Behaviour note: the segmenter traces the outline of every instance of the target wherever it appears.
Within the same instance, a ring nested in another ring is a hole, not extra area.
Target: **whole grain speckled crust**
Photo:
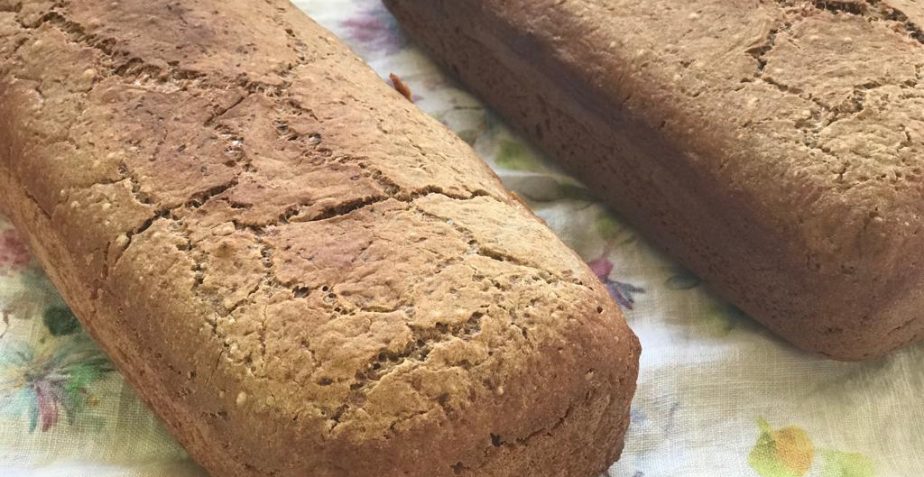
[[[0,0],[0,205],[30,240],[31,247],[80,319],[196,460],[215,476],[590,476],[619,456],[636,378],[639,346],[614,303],[583,262],[507,192],[467,145],[396,93],[338,41],[283,0],[81,1]]]
[[[924,337],[924,240],[920,234],[924,225],[924,82],[924,4],[908,0],[691,0],[687,1],[575,0],[386,0],[405,27],[470,86],[574,171],[596,192],[745,311],[794,344],[841,360],[875,357]]]

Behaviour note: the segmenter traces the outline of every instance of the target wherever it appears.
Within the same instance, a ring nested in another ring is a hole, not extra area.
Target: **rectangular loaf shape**
[[[392,89],[336,39],[285,0],[81,1],[0,0],[0,206],[28,239],[31,248],[80,320],[193,457],[214,476],[592,476],[619,456],[637,373],[639,346],[616,305],[586,265],[508,192],[467,145]]]
[[[385,0],[405,28],[469,86],[583,180],[594,191],[743,310],[795,345],[839,359],[869,359],[920,339],[924,331],[924,235],[924,160],[924,84],[918,84],[924,69],[924,5],[907,0],[779,1],[723,0],[654,1],[604,0]]]

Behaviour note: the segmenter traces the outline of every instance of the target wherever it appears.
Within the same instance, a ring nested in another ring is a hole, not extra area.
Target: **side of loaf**
[[[465,143],[392,90],[336,39],[284,0],[102,1],[0,0],[0,207],[27,237],[31,248],[82,323],[191,455],[214,476],[591,476],[619,457],[641,349],[618,309],[584,263],[508,192]]]
[[[822,2],[715,0],[633,2],[626,0],[529,1],[473,0],[385,0],[405,28],[469,86],[582,179],[594,191],[743,310],[795,345],[839,359],[856,360],[879,356],[924,337],[924,241],[921,234],[924,223],[924,83],[920,82],[924,67],[924,6],[904,0]]]

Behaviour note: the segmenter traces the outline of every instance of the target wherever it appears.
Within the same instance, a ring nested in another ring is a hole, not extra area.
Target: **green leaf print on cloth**
[[[822,468],[822,477],[873,477],[875,474],[873,465],[870,459],[863,455],[858,453],[849,453],[837,451],[823,451],[822,456],[824,460],[824,464]]]
[[[759,417],[758,422],[759,434],[757,442],[749,454],[748,463],[761,477],[802,477],[808,475],[810,471],[815,470],[810,474],[824,477],[875,477],[872,460],[861,454],[827,449],[816,449],[807,432],[797,426],[788,426],[774,431],[765,419]],[[815,459],[816,455],[820,455],[821,459]]]
[[[67,306],[50,306],[43,312],[43,322],[52,336],[63,336],[72,334],[81,328],[77,319]]]
[[[719,338],[728,337],[740,324],[750,324],[745,315],[737,308],[732,305],[722,302],[714,302],[704,306],[699,322],[703,331],[710,336]]]
[[[110,362],[85,334],[81,333],[58,339],[50,338],[35,344],[19,341],[7,341],[0,350],[0,410],[17,415],[25,414],[28,418],[29,431],[33,432],[41,425],[41,431],[48,431],[58,423],[62,413],[67,419],[68,423],[73,424],[79,412],[86,407],[95,403],[97,398],[89,391],[89,386],[114,369]]]
[[[495,159],[497,165],[506,169],[531,171],[536,170],[541,168],[540,163],[530,149],[520,141],[503,139],[500,144]]]
[[[700,278],[691,272],[684,269],[677,271],[674,275],[670,276],[665,282],[665,286],[669,289],[674,290],[686,290],[698,287],[703,282]]]

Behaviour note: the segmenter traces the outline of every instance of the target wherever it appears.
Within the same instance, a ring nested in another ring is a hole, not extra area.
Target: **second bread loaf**
[[[876,357],[924,337],[924,239],[924,89],[921,82],[924,59],[924,5],[908,0],[861,1],[625,0],[385,0],[404,26],[487,101],[564,163],[593,190],[742,309],[776,333],[800,347],[840,359],[856,360]]]

